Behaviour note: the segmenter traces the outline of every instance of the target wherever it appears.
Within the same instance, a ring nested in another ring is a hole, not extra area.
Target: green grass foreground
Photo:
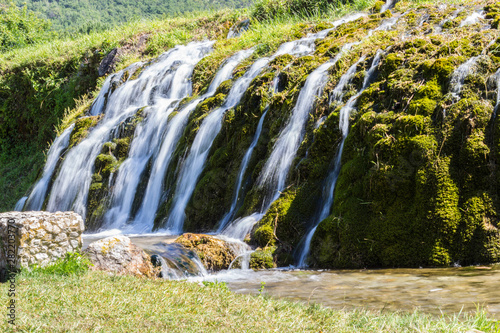
[[[225,284],[213,284],[199,285],[195,283],[110,275],[106,273],[93,271],[79,275],[73,274],[68,276],[43,273],[22,273],[17,277],[16,296],[17,310],[16,327],[7,323],[5,306],[0,328],[2,332],[213,332],[464,332],[475,329],[485,332],[500,332],[500,324],[488,318],[481,310],[475,315],[436,317],[416,312],[412,314],[331,310],[316,304],[310,305],[271,298],[267,296],[254,296],[237,294],[230,291]],[[7,294],[9,286],[5,283],[0,285],[1,301],[4,305],[8,303]]]

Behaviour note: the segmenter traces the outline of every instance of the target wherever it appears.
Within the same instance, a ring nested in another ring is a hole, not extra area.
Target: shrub
[[[70,276],[71,275],[81,275],[88,271],[89,267],[93,265],[86,256],[76,252],[68,252],[65,257],[58,260],[54,263],[44,267],[37,265],[31,266],[28,272],[29,275],[45,274],[56,275]]]

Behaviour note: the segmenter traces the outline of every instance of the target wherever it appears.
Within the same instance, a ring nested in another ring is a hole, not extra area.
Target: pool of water
[[[478,306],[483,307],[493,318],[500,319],[500,265],[490,266],[456,267],[446,268],[347,270],[310,270],[278,269],[261,271],[239,270],[223,271],[206,276],[189,278],[192,282],[209,281],[226,282],[229,288],[235,292],[247,294],[258,294],[264,282],[263,292],[276,297],[309,303],[317,303],[336,309],[349,309],[360,308],[377,311],[383,310],[412,312],[417,309],[422,312],[438,315],[444,313],[449,315],[475,311]],[[161,249],[161,244],[173,242],[176,236],[148,236],[130,237],[133,242],[146,250],[153,251]],[[91,241],[102,238],[100,237],[84,236],[84,248]]]

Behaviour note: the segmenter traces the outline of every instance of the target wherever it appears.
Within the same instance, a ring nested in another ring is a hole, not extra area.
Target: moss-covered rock
[[[251,269],[255,270],[270,269],[275,267],[273,259],[273,253],[276,249],[272,247],[268,247],[260,250],[260,248],[255,251],[251,253],[249,265]]]
[[[103,116],[90,116],[88,117],[84,117],[76,119],[75,125],[71,134],[68,148],[71,148],[81,142],[88,134],[89,130],[97,124],[102,117]]]
[[[198,255],[206,269],[212,271],[217,271],[223,269],[228,269],[230,264],[236,258],[236,254],[230,244],[223,240],[207,235],[186,233],[177,238],[174,242],[182,245],[188,249],[195,251]]]

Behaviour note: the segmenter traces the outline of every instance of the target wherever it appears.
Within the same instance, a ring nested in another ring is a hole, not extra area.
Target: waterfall
[[[450,86],[449,90],[456,103],[460,98],[459,94],[460,94],[462,87],[467,76],[473,73],[473,70],[476,65],[476,63],[480,56],[476,56],[471,58],[464,63],[459,66],[452,74],[450,80]]]
[[[36,184],[26,201],[23,205],[20,210],[22,210],[24,205],[26,211],[27,210],[38,211],[42,209],[43,203],[51,180],[62,152],[68,147],[70,136],[74,128],[74,124],[64,130],[60,136],[55,139],[48,152],[46,164],[45,164],[42,177]]]
[[[316,230],[320,222],[324,220],[330,213],[334,198],[334,191],[336,183],[341,167],[341,158],[345,141],[349,131],[349,117],[355,106],[358,98],[365,89],[369,87],[371,81],[376,73],[376,70],[380,62],[383,52],[379,50],[376,54],[369,70],[365,76],[362,88],[357,94],[351,97],[345,105],[341,109],[339,115],[339,128],[342,134],[342,138],[335,158],[333,171],[328,175],[323,192],[324,202],[320,213],[314,227],[309,231],[304,240],[302,249],[300,252],[298,263],[298,267],[306,267],[306,260],[310,250],[311,241]],[[365,60],[362,58],[350,68],[344,76],[346,76],[346,80],[339,80],[337,87],[341,84],[345,84],[346,81],[350,82],[354,76],[356,68],[360,61]],[[342,92],[343,88],[338,90]]]
[[[68,152],[52,188],[47,207],[48,211],[59,211],[73,210],[83,216],[86,216],[86,206],[88,193],[92,177],[94,162],[101,150],[103,144],[112,138],[112,133],[122,121],[135,114],[138,108],[150,105],[149,112],[150,119],[155,117],[154,113],[165,113],[169,99],[159,95],[167,94],[171,84],[178,69],[185,70],[184,62],[198,55],[206,53],[210,48],[213,42],[204,42],[202,43],[191,43],[186,46],[178,46],[159,57],[158,61],[144,70],[136,80],[130,80],[131,76],[109,96],[105,104],[104,117],[89,133],[86,138]]]
[[[204,95],[194,100],[180,110],[168,125],[164,139],[157,157],[153,165],[141,207],[138,212],[133,225],[143,226],[142,228],[152,229],[154,218],[159,205],[162,192],[162,186],[167,168],[171,160],[172,155],[187,123],[190,114],[201,101],[214,95],[219,85],[231,77],[233,71],[238,64],[252,54],[254,50],[245,50],[237,53],[228,60],[217,73],[208,90]]]
[[[236,183],[235,191],[229,212],[223,217],[220,223],[219,227],[217,231],[219,233],[223,230],[227,223],[233,218],[237,204],[240,190],[242,184],[243,178],[247,168],[254,149],[257,144],[260,137],[265,117],[267,115],[268,109],[262,115],[260,119],[258,124],[257,129],[252,142],[243,159],[239,172]]]
[[[226,111],[236,106],[254,78],[256,77],[269,62],[270,58],[263,58],[256,61],[244,75],[236,81],[231,89],[223,106],[211,112],[203,121],[191,147],[187,158],[182,165],[177,184],[173,202],[173,207],[167,221],[166,228],[169,232],[176,233],[181,233],[185,217],[185,209],[191,197],[196,185],[198,179],[204,167],[205,162],[213,142],[222,127],[222,119]]]
[[[209,44],[201,46],[197,45],[186,49],[176,55],[161,83],[161,88],[154,88],[149,97],[150,106],[142,111],[147,117],[136,128],[127,159],[122,164],[118,172],[111,196],[111,207],[105,215],[105,223],[112,228],[122,227],[128,221],[138,184],[149,160],[155,153],[168,122],[168,118],[180,101],[191,93],[191,84],[189,80],[195,65],[207,53]],[[137,230],[142,232],[147,230]]]
[[[321,31],[314,34],[309,34],[305,37],[296,41],[288,42],[281,45],[271,58],[271,60],[281,55],[288,54],[295,56],[300,56],[314,52],[315,48],[314,40],[326,38],[327,34],[340,25],[357,19],[366,16],[366,14],[357,13],[338,20],[332,23],[333,27]],[[266,106],[266,112],[262,115],[252,142],[243,159],[237,179],[234,197],[229,212],[225,214],[219,223],[217,233],[221,233],[228,223],[234,216],[235,211],[243,178],[254,149],[260,137],[264,120],[270,105]],[[255,221],[254,224],[262,217],[262,214],[253,214],[246,218],[242,218],[234,221],[235,226],[230,226],[223,234],[235,235],[233,230],[239,230],[242,225],[244,230],[248,230],[244,235],[242,231],[235,233],[239,236],[233,238],[237,238],[243,234],[242,238],[249,232],[253,225],[249,225],[249,221]],[[278,75],[275,75],[271,89],[272,93],[277,92],[278,79]],[[260,217],[256,220],[256,216]]]
[[[340,57],[336,57],[335,59],[324,64],[319,67],[310,74],[306,80],[304,87],[301,90],[296,105],[292,110],[292,114],[287,124],[280,134],[275,144],[272,152],[265,164],[257,182],[260,187],[267,187],[271,191],[270,195],[266,196],[264,203],[265,210],[269,207],[271,203],[279,197],[280,193],[284,188],[287,174],[295,156],[298,148],[303,139],[307,120],[316,100],[317,96],[321,95],[322,91],[328,80],[328,69],[333,66]]]
[[[17,202],[15,206],[14,211],[23,211],[23,208],[25,204],[27,199],[29,198],[25,196],[23,197]]]
[[[262,218],[269,207],[280,195],[284,187],[287,174],[302,140],[308,115],[314,105],[316,93],[319,95],[326,83],[328,69],[336,63],[352,46],[360,44],[362,41],[345,44],[333,60],[322,65],[309,75],[304,86],[299,94],[299,98],[292,112],[292,116],[284,130],[282,130],[270,156],[266,162],[257,182],[260,187],[267,186],[272,192],[265,197],[261,211],[246,217],[239,218],[231,223],[222,234],[243,239],[257,222]],[[307,45],[311,39],[323,38],[338,25],[360,18],[364,14],[355,14],[339,20],[333,23],[334,27],[306,37],[300,40],[283,44],[273,56],[273,58],[286,52],[297,52],[291,54],[298,55],[305,50],[299,46]],[[398,21],[398,16],[384,21],[375,29],[369,31],[365,38],[372,36],[374,31],[391,29]],[[340,86],[344,87],[347,79],[342,77]],[[226,216],[221,220],[221,225],[228,223]],[[277,85],[276,77],[273,86],[275,90]],[[355,68],[349,74],[355,75]],[[217,232],[221,232],[221,226]]]

